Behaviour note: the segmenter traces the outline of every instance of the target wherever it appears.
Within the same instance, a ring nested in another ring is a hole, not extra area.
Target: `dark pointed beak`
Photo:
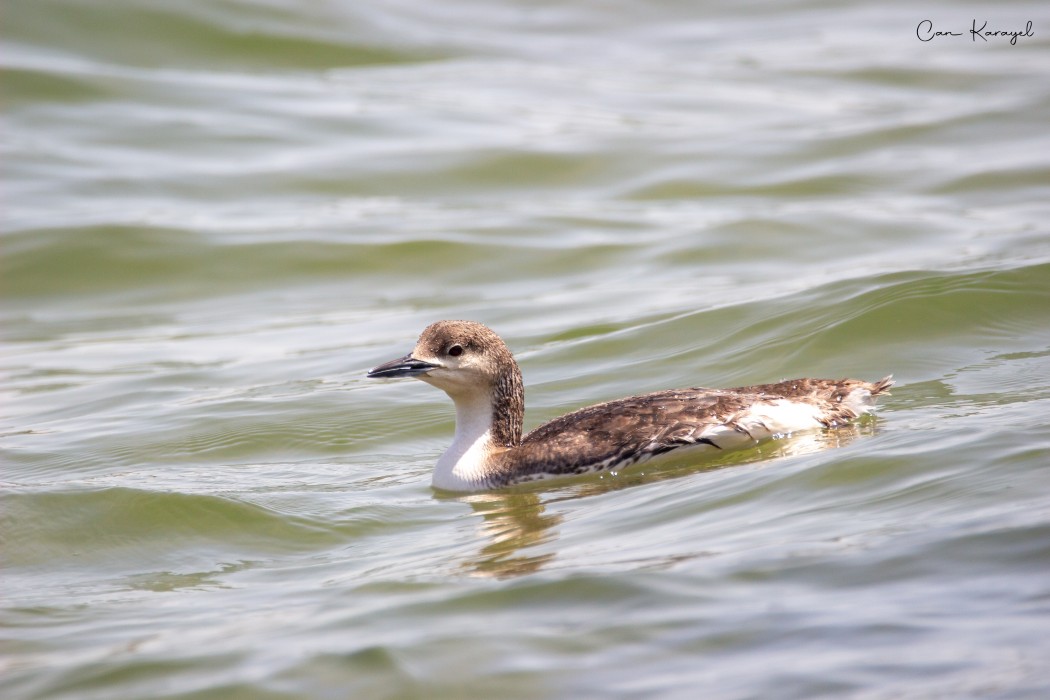
[[[438,367],[437,365],[413,358],[410,353],[403,357],[384,363],[373,368],[367,373],[367,378],[387,378],[416,377]]]

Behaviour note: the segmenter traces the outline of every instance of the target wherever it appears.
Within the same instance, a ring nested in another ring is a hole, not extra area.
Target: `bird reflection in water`
[[[563,515],[545,513],[546,508],[538,493],[531,492],[474,493],[459,499],[470,504],[474,511],[482,516],[481,532],[489,541],[473,560],[463,564],[473,575],[498,578],[508,578],[536,572],[553,559],[557,553],[549,552],[530,555],[521,553],[521,550],[551,541],[555,536],[555,527],[561,523]]]

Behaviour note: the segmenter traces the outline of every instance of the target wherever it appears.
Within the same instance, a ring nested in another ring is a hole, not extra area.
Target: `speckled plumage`
[[[874,383],[857,380],[800,379],[731,389],[686,388],[639,395],[586,407],[552,420],[521,437],[524,409],[524,391],[520,370],[500,336],[481,324],[468,321],[441,321],[426,327],[411,355],[373,368],[369,377],[414,376],[445,390],[457,405],[456,439],[435,468],[434,485],[455,490],[482,490],[547,478],[623,468],[682,448],[729,449],[795,430],[846,424],[874,406],[874,397],[886,393],[893,382],[890,376]]]

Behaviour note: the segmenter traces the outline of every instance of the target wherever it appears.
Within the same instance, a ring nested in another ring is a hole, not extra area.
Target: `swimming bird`
[[[479,322],[446,320],[426,326],[411,353],[370,369],[368,378],[414,377],[445,391],[455,404],[456,418],[454,441],[436,462],[431,484],[437,489],[465,492],[487,490],[548,478],[616,470],[674,452],[726,450],[755,444],[762,440],[799,431],[841,425],[872,410],[876,397],[893,385],[892,375],[873,383],[852,379],[800,379],[728,389],[690,388],[660,391],[587,406],[541,425],[523,437],[524,388],[520,369],[504,341],[493,331]]]

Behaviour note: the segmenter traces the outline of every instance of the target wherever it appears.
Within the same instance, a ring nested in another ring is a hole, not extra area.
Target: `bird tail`
[[[889,390],[895,383],[892,373],[891,374],[870,385],[869,390],[872,396],[875,396],[885,394],[889,394]]]

